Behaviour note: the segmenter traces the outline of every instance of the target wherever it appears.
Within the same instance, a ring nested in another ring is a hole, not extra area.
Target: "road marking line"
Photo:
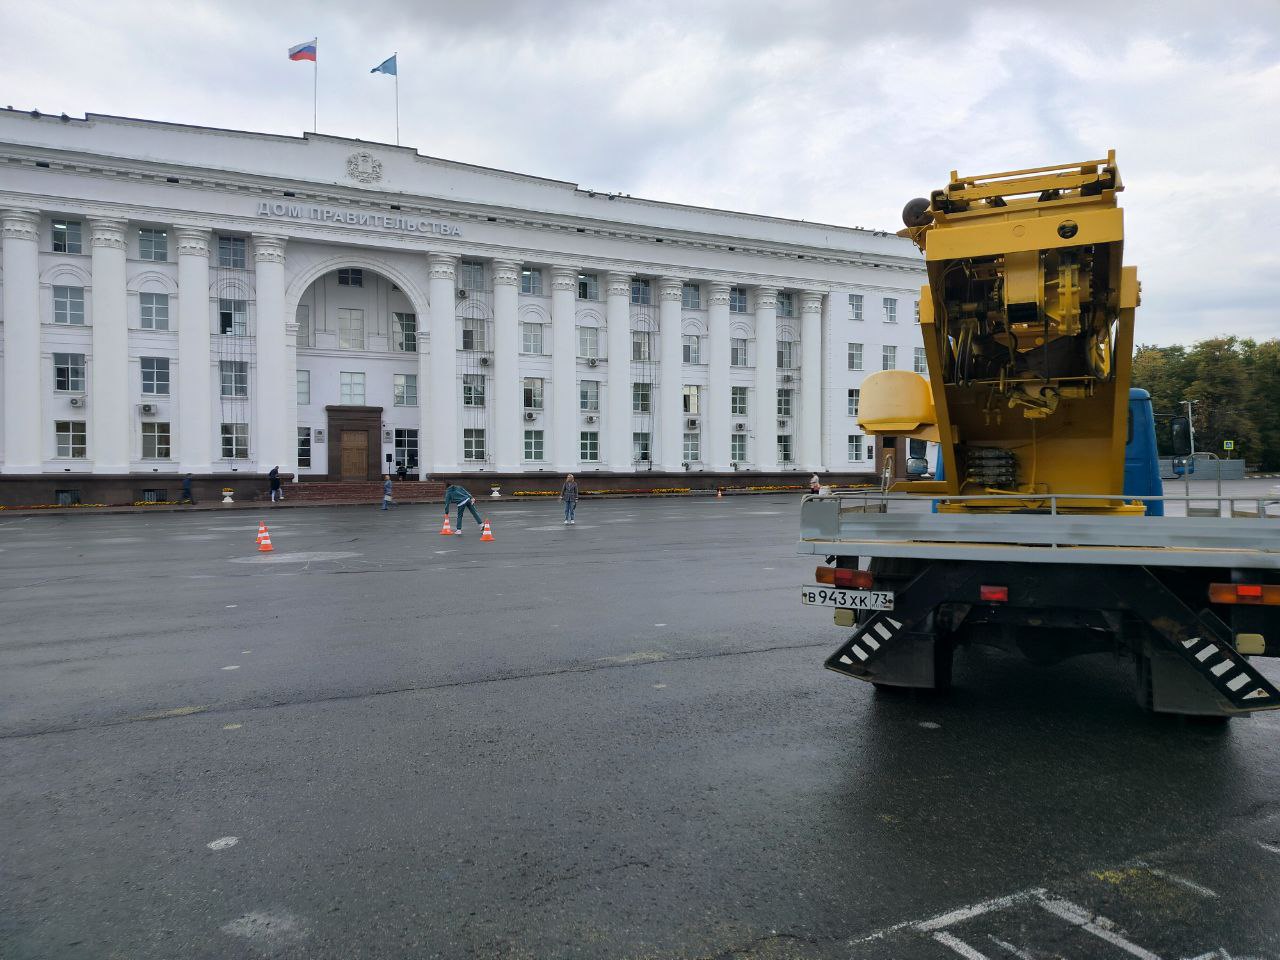
[[[1037,960],[1032,955],[1009,943],[999,939],[992,934],[988,934],[988,938],[998,946],[1020,960]]]
[[[1274,844],[1259,840],[1255,842],[1263,849],[1275,854],[1280,854],[1280,845]]]
[[[653,689],[665,689],[668,685],[664,683],[658,683],[653,685]]]
[[[239,837],[230,836],[216,839],[205,845],[210,849],[216,851],[228,848],[236,845],[239,841]]]
[[[1207,898],[1218,899],[1219,895],[1214,891],[1187,878],[1176,875],[1152,866],[1138,859],[1134,864],[1152,874],[1184,887]]]
[[[933,934],[933,939],[939,943],[949,948],[966,960],[990,960],[987,956],[955,937],[945,932],[938,932]]]
[[[221,668],[222,670],[227,671],[231,671],[240,669],[240,665],[229,665]]]
[[[239,723],[231,723],[223,725],[222,729],[225,731],[240,729],[243,725]]]
[[[228,609],[232,609],[237,607],[239,605],[235,604],[230,604],[226,605],[227,610]]]
[[[931,730],[940,729],[941,725],[935,722],[929,721],[921,721],[918,725],[922,728]]]
[[[926,920],[913,923],[909,921],[905,926],[914,926],[922,932],[929,932],[941,929],[952,924],[1020,903],[1045,896],[1047,892],[1042,888],[1033,888],[953,910]]]
[[[1104,917],[1090,913],[1083,908],[1069,901],[1057,898],[1051,899],[1041,897],[1038,904],[1048,912],[1059,917],[1076,926],[1142,960],[1161,960],[1160,956],[1137,945],[1102,925],[1112,923]]]

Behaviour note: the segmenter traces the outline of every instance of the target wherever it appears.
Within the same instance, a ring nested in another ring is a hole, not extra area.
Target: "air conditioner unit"
[[[153,415],[158,412],[158,408],[156,404],[152,403],[143,403],[139,405],[140,413],[145,416]]]
[[[781,377],[782,382],[786,383],[790,383],[794,381],[794,377],[788,374]]]
[[[488,366],[490,363],[490,358],[486,356],[480,358],[479,363],[483,366]]]
[[[588,366],[593,368],[598,366],[600,359],[592,357],[587,360]]]
[[[531,422],[536,419],[536,413],[532,410],[527,410],[524,414],[524,419]]]
[[[86,404],[86,397],[82,396],[78,396],[70,398],[70,405],[74,408],[83,408]]]
[[[699,420],[692,418],[686,420],[686,429],[691,430],[696,430],[699,425]]]
[[[585,418],[585,422],[590,423],[597,423],[598,417],[594,415],[589,415]]]
[[[318,428],[313,431],[312,439],[314,444],[323,444],[326,440],[326,430],[322,428]]]
[[[745,431],[747,427],[746,423],[740,422],[735,424],[735,430],[739,432]]]
[[[391,428],[384,428],[382,431],[382,439],[384,443],[394,443],[394,430]]]

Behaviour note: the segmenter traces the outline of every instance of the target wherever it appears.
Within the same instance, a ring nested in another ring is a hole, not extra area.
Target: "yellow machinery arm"
[[[905,206],[903,232],[924,251],[929,282],[921,290],[920,319],[929,372],[928,380],[904,370],[871,374],[862,385],[859,423],[869,434],[937,440],[944,465],[944,482],[900,484],[897,489],[940,495],[998,493],[1122,494],[1134,312],[1138,302],[1136,268],[1122,266],[1123,218],[1115,196],[1123,188],[1112,150],[1106,160],[964,177],[952,172],[949,185]],[[1064,507],[1084,511],[1141,511],[1141,507],[1080,500]],[[984,509],[982,502],[964,501],[943,509]]]

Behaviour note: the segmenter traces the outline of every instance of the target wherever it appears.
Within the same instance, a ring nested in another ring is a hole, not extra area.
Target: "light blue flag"
[[[394,54],[377,66],[371,69],[370,73],[380,73],[397,76],[397,55]]]

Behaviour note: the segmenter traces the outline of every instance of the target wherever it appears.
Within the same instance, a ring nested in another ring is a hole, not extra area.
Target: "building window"
[[[544,461],[544,430],[524,430],[524,461]]]
[[[542,295],[543,290],[541,269],[529,267],[523,267],[521,274],[521,293],[529,295]]]
[[[169,459],[171,455],[170,430],[170,424],[166,422],[143,422],[141,426],[142,446],[142,459]]]
[[[652,333],[637,331],[632,331],[631,337],[632,345],[632,361],[646,362],[652,359]]]
[[[578,327],[578,356],[583,359],[599,359],[599,329],[595,327]]]
[[[736,367],[748,367],[748,357],[747,340],[744,338],[734,338],[730,340],[731,352],[731,366]]]
[[[599,433],[595,431],[582,431],[580,434],[580,460],[584,462],[599,462]]]
[[[597,274],[593,273],[579,272],[578,277],[577,298],[581,300],[594,301],[599,301],[599,278]]]
[[[793,400],[793,391],[790,389],[779,389],[777,392],[777,416],[780,418],[788,418],[792,416]]]
[[[470,461],[486,461],[485,436],[485,430],[480,428],[464,428],[463,433],[463,441],[464,459]]]
[[[340,404],[345,405],[364,405],[366,401],[366,376],[364,372],[358,372],[340,371]]]
[[[542,378],[523,378],[523,405],[525,410],[539,410],[543,408],[543,394],[544,382]]]
[[[650,279],[645,278],[633,278],[631,284],[631,303],[637,305],[651,305],[652,301],[652,291]]]
[[[226,459],[248,459],[249,455],[248,430],[248,423],[221,423],[221,458]]]
[[[852,388],[847,390],[847,411],[849,416],[853,417],[857,417],[859,410],[860,394],[860,390],[856,388]]]
[[[859,294],[849,294],[848,298],[850,311],[850,319],[857,321],[863,320],[863,295]]]
[[[464,374],[462,380],[463,405],[467,407],[484,407],[486,403],[486,387],[485,376],[478,374]]]
[[[700,435],[696,432],[687,432],[683,434],[683,458],[685,463],[695,463],[700,461]]]
[[[633,432],[633,462],[647,462],[651,460],[650,433],[646,432]]]
[[[691,416],[695,416],[699,414],[700,410],[700,388],[696,385],[684,385],[682,389],[682,409],[684,414]]]
[[[897,300],[893,298],[883,298],[884,322],[889,323],[896,323],[897,319],[896,314]]]
[[[395,351],[417,353],[417,328],[416,313],[393,312],[393,348]]]
[[[921,323],[920,322],[920,305],[919,301],[913,301],[914,322],[917,324]]]
[[[682,342],[683,362],[686,364],[700,364],[700,337],[693,335],[687,335],[682,337]]]
[[[896,346],[892,345],[884,345],[882,348],[882,370],[889,370],[895,369],[896,365]]]
[[[296,374],[297,402],[298,406],[306,406],[310,404],[311,400],[310,388],[311,384],[310,371],[306,369],[297,369]]]
[[[794,299],[794,295],[790,292],[784,291],[778,293],[776,299],[776,308],[777,316],[781,318],[791,318],[795,316]]]
[[[731,287],[729,296],[730,300],[730,311],[734,313],[748,313],[748,294],[745,287]]]
[[[735,463],[745,462],[747,458],[747,435],[742,432],[734,432],[730,438],[730,453],[731,461]]]
[[[459,264],[458,273],[459,288],[471,294],[486,291],[485,266],[482,262],[464,261]]]
[[[698,284],[694,283],[684,283],[682,286],[682,307],[688,309],[701,309],[700,288]]]
[[[393,405],[412,407],[418,405],[417,388],[417,374],[394,374],[393,379]]]
[[[311,455],[312,431],[310,427],[297,427],[297,464],[299,468],[308,468],[312,467]]]
[[[82,225],[80,221],[55,219],[51,222],[52,234],[52,253],[82,254]]]
[[[544,325],[536,323],[521,323],[522,337],[522,353],[538,355],[543,354],[544,336]]]
[[[168,396],[170,392],[170,358],[140,357],[142,395]]]
[[[242,398],[248,396],[248,361],[219,361],[221,388],[220,393],[221,397],[238,397]]]
[[[486,351],[485,325],[483,320],[475,318],[464,318],[462,322],[462,350],[467,351]]]
[[[632,406],[634,414],[650,414],[652,407],[652,384],[643,382],[632,383],[633,402]]]
[[[927,360],[925,348],[921,347],[916,347],[913,351],[913,368],[915,373],[922,374],[928,374]]]
[[[778,459],[780,463],[788,463],[792,462],[792,439],[790,435],[783,435],[779,434],[777,438]]]
[[[55,390],[62,392],[85,392],[85,355],[76,353],[54,353],[53,357],[55,377]]]
[[[394,434],[394,457],[397,465],[402,465],[408,470],[415,470],[418,466],[418,449],[419,431],[415,428],[395,429]],[[483,455],[483,437],[481,437],[481,452]]]
[[[776,358],[778,370],[789,370],[794,368],[795,350],[795,341],[781,340],[777,342]]]
[[[139,294],[140,316],[140,329],[166,331],[170,329],[169,324],[169,295],[164,293],[143,293]]]
[[[364,310],[355,308],[339,308],[337,312],[338,326],[338,348],[344,349],[365,350],[365,331]]]
[[[310,305],[300,304],[295,315],[295,319],[298,326],[298,331],[296,341],[298,347],[315,347],[315,333],[314,326],[311,321]]]
[[[599,381],[591,380],[582,380],[579,385],[580,401],[580,410],[586,412],[599,412]]]
[[[82,287],[66,286],[53,286],[54,322],[58,324],[73,325],[84,325],[84,291]]]
[[[848,368],[851,371],[861,371],[863,368],[863,345],[860,343],[850,343],[847,348]]]
[[[245,268],[247,264],[247,244],[245,238],[219,235],[218,240],[218,265],[222,268]]]
[[[62,458],[84,459],[87,455],[87,427],[85,421],[69,421],[55,421],[55,429],[57,448],[57,457]]]
[[[851,463],[863,460],[863,435],[849,435],[847,439],[848,443],[848,459]]]
[[[730,411],[732,416],[747,416],[748,412],[748,388],[744,386],[733,386],[731,389],[731,407]]]
[[[359,268],[342,268],[337,271],[337,282],[339,286],[359,287],[363,287],[363,270]]]
[[[163,262],[168,260],[167,243],[167,231],[155,228],[140,228],[139,233],[139,256],[140,260]]]
[[[248,336],[247,311],[247,304],[246,300],[221,298],[219,302],[220,331],[222,335],[243,336]]]

